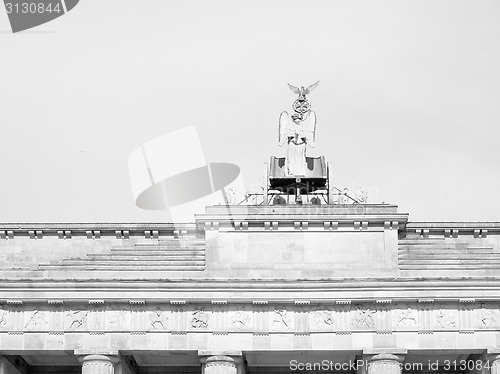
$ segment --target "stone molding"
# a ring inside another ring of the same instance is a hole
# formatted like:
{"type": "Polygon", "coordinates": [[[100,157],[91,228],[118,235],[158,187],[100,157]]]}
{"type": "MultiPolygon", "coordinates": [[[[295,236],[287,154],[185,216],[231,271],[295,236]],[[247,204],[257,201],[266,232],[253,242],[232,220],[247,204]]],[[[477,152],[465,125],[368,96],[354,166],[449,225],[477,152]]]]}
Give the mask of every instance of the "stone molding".
{"type": "Polygon", "coordinates": [[[119,357],[116,355],[117,356],[112,355],[96,354],[90,354],[88,355],[80,355],[79,354],[78,359],[82,364],[82,366],[101,365],[112,367],[113,366],[120,361],[119,357]]]}
{"type": "Polygon", "coordinates": [[[239,356],[231,355],[233,356],[219,354],[219,355],[200,356],[200,361],[201,363],[206,365],[207,366],[212,365],[216,365],[236,367],[238,364],[242,363],[242,359],[241,355],[239,356]]]}
{"type": "Polygon", "coordinates": [[[143,237],[146,239],[157,239],[160,237],[169,237],[180,238],[186,235],[194,235],[199,232],[195,224],[151,223],[129,223],[125,224],[117,223],[2,223],[0,226],[0,239],[14,239],[18,237],[27,237],[31,239],[35,239],[42,240],[47,237],[56,237],[62,240],[70,240],[76,236],[86,237],[89,239],[99,239],[102,237],[112,237],[118,239],[128,239],[132,236],[137,237],[143,237]]]}
{"type": "Polygon", "coordinates": [[[476,238],[486,238],[490,235],[500,235],[500,222],[408,222],[405,227],[405,231],[408,236],[417,236],[426,238],[431,237],[458,238],[458,237],[469,236],[476,238]]]}
{"type": "Polygon", "coordinates": [[[398,364],[404,361],[405,356],[404,354],[400,354],[384,353],[381,353],[373,355],[368,359],[369,363],[370,363],[383,361],[398,364]]]}
{"type": "Polygon", "coordinates": [[[196,223],[184,224],[162,223],[4,223],[0,224],[0,239],[11,240],[20,237],[27,237],[36,240],[42,240],[48,237],[57,237],[62,240],[70,240],[75,236],[87,237],[89,239],[99,239],[103,237],[113,237],[117,239],[127,240],[131,237],[142,237],[146,239],[157,239],[161,237],[168,237],[181,238],[185,236],[201,234],[206,230],[207,223],[211,228],[216,222],[221,227],[225,227],[237,231],[253,229],[265,231],[267,226],[273,230],[296,230],[295,222],[306,223],[316,230],[323,230],[334,231],[340,228],[354,230],[364,229],[400,230],[410,236],[455,238],[466,235],[476,238],[486,238],[490,235],[500,235],[500,222],[407,222],[408,214],[397,213],[394,206],[369,206],[351,207],[351,214],[339,214],[339,210],[332,205],[330,214],[324,214],[324,207],[318,211],[322,214],[311,214],[307,212],[280,215],[269,211],[268,216],[261,216],[258,221],[249,219],[248,214],[255,207],[239,206],[237,211],[241,210],[241,218],[234,214],[226,220],[218,214],[212,214],[199,215],[196,223]],[[382,214],[366,213],[371,212],[370,207],[375,212],[390,212],[382,214]],[[304,217],[309,217],[305,222],[304,217]]]}
{"type": "Polygon", "coordinates": [[[100,334],[116,332],[127,332],[134,334],[152,332],[192,333],[201,332],[211,332],[215,334],[237,332],[251,332],[257,334],[281,333],[298,334],[308,334],[318,332],[337,332],[341,333],[368,332],[389,334],[393,332],[412,332],[426,334],[443,331],[472,334],[476,331],[497,331],[500,327],[500,302],[496,301],[483,302],[469,301],[466,308],[459,302],[436,302],[424,303],[395,301],[382,303],[353,301],[349,303],[294,303],[293,300],[287,303],[270,302],[266,303],[175,303],[145,302],[131,304],[127,303],[105,302],[99,299],[99,303],[66,303],[61,304],[35,303],[9,304],[0,302],[0,332],[15,334],[26,332],[87,332],[91,334],[100,334]]]}

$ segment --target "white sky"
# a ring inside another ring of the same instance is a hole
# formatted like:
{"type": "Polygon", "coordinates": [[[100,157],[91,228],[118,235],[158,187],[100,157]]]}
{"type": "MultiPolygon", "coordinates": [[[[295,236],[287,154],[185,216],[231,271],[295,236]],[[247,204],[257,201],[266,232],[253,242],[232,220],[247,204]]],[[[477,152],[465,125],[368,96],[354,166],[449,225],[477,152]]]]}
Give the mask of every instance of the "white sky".
{"type": "Polygon", "coordinates": [[[247,185],[262,181],[263,164],[271,154],[280,155],[285,152],[276,145],[279,112],[289,109],[295,98],[285,84],[308,85],[320,79],[320,86],[308,97],[318,116],[316,155],[325,155],[334,171],[335,187],[364,187],[371,191],[370,202],[393,202],[414,221],[500,221],[500,1],[372,1],[251,1],[81,0],[78,6],[63,17],[25,33],[11,35],[6,13],[0,8],[0,222],[57,221],[147,222],[164,220],[165,213],[145,211],[135,207],[129,183],[127,160],[130,153],[145,142],[182,126],[197,125],[207,162],[231,162],[240,166],[247,185]]]}

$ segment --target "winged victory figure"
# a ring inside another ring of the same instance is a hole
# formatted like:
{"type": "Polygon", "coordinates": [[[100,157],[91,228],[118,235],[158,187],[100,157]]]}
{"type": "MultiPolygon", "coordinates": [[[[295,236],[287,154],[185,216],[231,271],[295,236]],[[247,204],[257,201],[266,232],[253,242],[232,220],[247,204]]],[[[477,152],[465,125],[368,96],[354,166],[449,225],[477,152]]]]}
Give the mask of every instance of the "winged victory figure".
{"type": "Polygon", "coordinates": [[[316,113],[310,109],[310,105],[305,96],[316,87],[320,82],[318,82],[305,88],[303,86],[300,88],[288,84],[291,90],[300,96],[294,103],[293,108],[295,112],[292,116],[285,111],[281,113],[279,121],[279,146],[287,145],[285,168],[288,176],[304,176],[306,172],[306,146],[314,147],[316,127],[316,113]]]}

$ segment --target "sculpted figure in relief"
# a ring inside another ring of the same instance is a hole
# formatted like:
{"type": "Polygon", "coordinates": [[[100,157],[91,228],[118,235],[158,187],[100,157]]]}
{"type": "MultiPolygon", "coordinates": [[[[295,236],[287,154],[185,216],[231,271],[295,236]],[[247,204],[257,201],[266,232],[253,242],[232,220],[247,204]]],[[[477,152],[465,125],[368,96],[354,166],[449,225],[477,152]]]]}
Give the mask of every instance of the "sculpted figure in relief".
{"type": "Polygon", "coordinates": [[[166,329],[167,325],[168,317],[165,311],[164,311],[158,306],[151,312],[150,317],[150,324],[152,328],[160,328],[166,329]]]}
{"type": "Polygon", "coordinates": [[[329,326],[333,326],[334,322],[332,312],[324,308],[320,307],[318,307],[314,312],[314,320],[316,327],[321,327],[325,325],[329,326]]]}
{"type": "Polygon", "coordinates": [[[193,313],[193,317],[191,321],[191,326],[194,328],[207,328],[208,326],[208,316],[205,312],[203,308],[196,308],[193,313]]]}
{"type": "Polygon", "coordinates": [[[285,309],[281,308],[276,308],[274,311],[273,327],[276,324],[281,327],[284,327],[289,328],[289,326],[287,318],[287,312],[285,309]]]}
{"type": "Polygon", "coordinates": [[[349,204],[350,202],[350,200],[348,196],[350,193],[350,192],[348,188],[344,188],[342,192],[338,195],[338,204],[349,204]]]}
{"type": "Polygon", "coordinates": [[[44,314],[39,310],[35,309],[31,314],[31,316],[27,322],[25,326],[25,328],[33,327],[34,328],[39,328],[48,322],[44,319],[44,314]]]}
{"type": "Polygon", "coordinates": [[[66,313],[71,319],[71,323],[69,327],[71,329],[75,327],[78,328],[84,326],[87,320],[88,315],[89,311],[85,309],[82,309],[78,310],[71,310],[66,313]]]}
{"type": "Polygon", "coordinates": [[[373,328],[374,326],[374,321],[373,316],[375,313],[375,311],[368,308],[366,308],[360,305],[357,305],[354,320],[356,327],[360,327],[373,328]]]}
{"type": "Polygon", "coordinates": [[[443,308],[440,308],[437,312],[436,320],[439,328],[454,328],[456,323],[455,322],[450,316],[447,310],[443,308]]]}
{"type": "Polygon", "coordinates": [[[245,308],[243,307],[240,309],[235,311],[231,318],[233,328],[240,329],[246,326],[247,323],[249,318],[245,314],[245,308]]]}
{"type": "Polygon", "coordinates": [[[481,305],[480,313],[480,317],[482,324],[486,327],[490,327],[496,325],[496,318],[495,312],[493,309],[487,308],[485,304],[483,302],[481,305]]]}
{"type": "Polygon", "coordinates": [[[109,319],[109,323],[112,328],[116,328],[119,329],[123,327],[126,316],[127,310],[124,309],[124,307],[110,305],[110,311],[113,311],[112,316],[114,316],[109,319]]]}
{"type": "Polygon", "coordinates": [[[8,311],[5,309],[3,305],[0,305],[0,327],[2,327],[6,326],[7,320],[8,311]]]}
{"type": "Polygon", "coordinates": [[[398,318],[397,326],[400,327],[411,327],[416,325],[417,323],[415,314],[411,307],[407,306],[406,309],[404,309],[400,310],[398,318]]]}

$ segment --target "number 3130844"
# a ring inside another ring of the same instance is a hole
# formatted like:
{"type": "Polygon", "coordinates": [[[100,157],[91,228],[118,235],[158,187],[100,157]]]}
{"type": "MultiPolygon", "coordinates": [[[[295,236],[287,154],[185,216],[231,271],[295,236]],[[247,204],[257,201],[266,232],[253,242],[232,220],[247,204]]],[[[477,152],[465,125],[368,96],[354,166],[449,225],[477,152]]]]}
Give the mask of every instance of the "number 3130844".
{"type": "Polygon", "coordinates": [[[8,14],[13,13],[18,13],[25,14],[32,13],[30,14],[41,13],[50,13],[54,12],[58,13],[62,12],[59,2],[54,5],[50,3],[47,4],[34,2],[30,3],[24,2],[26,3],[5,3],[8,14]]]}

